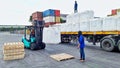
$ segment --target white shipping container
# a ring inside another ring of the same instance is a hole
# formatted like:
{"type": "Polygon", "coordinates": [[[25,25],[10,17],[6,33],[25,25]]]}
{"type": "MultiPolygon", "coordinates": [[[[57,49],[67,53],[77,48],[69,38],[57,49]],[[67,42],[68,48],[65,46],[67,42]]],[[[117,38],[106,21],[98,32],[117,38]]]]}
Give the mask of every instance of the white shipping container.
{"type": "Polygon", "coordinates": [[[117,30],[117,21],[116,17],[107,17],[103,19],[103,31],[113,31],[117,30]]]}
{"type": "Polygon", "coordinates": [[[103,23],[102,19],[98,18],[100,19],[94,19],[90,20],[90,31],[102,31],[102,27],[103,23]]]}
{"type": "Polygon", "coordinates": [[[46,16],[48,17],[44,17],[43,20],[46,22],[44,23],[51,22],[55,22],[55,17],[53,16],[46,16]]]}
{"type": "Polygon", "coordinates": [[[84,21],[80,22],[80,31],[90,31],[90,22],[88,21],[84,21]]]}

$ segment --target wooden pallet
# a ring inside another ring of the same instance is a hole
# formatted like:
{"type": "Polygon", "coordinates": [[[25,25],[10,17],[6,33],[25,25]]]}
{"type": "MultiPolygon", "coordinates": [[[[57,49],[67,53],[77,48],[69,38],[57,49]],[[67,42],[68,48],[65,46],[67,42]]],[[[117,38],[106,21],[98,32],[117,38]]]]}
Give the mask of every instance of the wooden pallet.
{"type": "Polygon", "coordinates": [[[11,60],[20,59],[24,58],[25,54],[23,54],[19,55],[9,56],[4,56],[4,58],[2,59],[7,60],[11,60]]]}
{"type": "Polygon", "coordinates": [[[3,49],[5,50],[18,49],[23,49],[24,47],[23,43],[21,42],[14,42],[12,43],[4,43],[3,49]]]}
{"type": "Polygon", "coordinates": [[[20,52],[24,52],[24,49],[14,49],[12,50],[3,50],[3,54],[13,53],[17,52],[15,53],[20,52]]]}
{"type": "Polygon", "coordinates": [[[15,42],[11,43],[5,43],[3,47],[3,59],[6,60],[11,60],[24,58],[25,54],[24,46],[22,42],[15,42]]]}
{"type": "Polygon", "coordinates": [[[12,53],[7,53],[3,55],[5,56],[13,56],[25,54],[24,52],[10,52],[12,53]]]}
{"type": "Polygon", "coordinates": [[[50,55],[50,57],[58,61],[62,61],[72,59],[74,58],[74,56],[64,53],[60,53],[62,54],[50,55]]]}

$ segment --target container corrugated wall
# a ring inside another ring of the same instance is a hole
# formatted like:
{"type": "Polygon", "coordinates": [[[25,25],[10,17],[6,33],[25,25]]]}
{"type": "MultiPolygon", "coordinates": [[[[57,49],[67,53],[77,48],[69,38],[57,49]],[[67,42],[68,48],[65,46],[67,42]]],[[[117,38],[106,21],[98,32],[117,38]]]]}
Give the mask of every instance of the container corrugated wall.
{"type": "Polygon", "coordinates": [[[50,26],[48,25],[52,25],[60,23],[60,10],[47,9],[49,10],[45,10],[43,13],[43,19],[45,22],[45,26],[48,27],[50,26]]]}
{"type": "Polygon", "coordinates": [[[46,16],[48,17],[44,17],[43,20],[46,22],[44,23],[51,22],[55,22],[55,16],[46,16]]]}
{"type": "Polygon", "coordinates": [[[55,16],[61,17],[60,16],[60,10],[55,10],[55,16]]]}
{"type": "Polygon", "coordinates": [[[111,11],[112,15],[116,15],[117,13],[117,9],[114,9],[111,11]]]}
{"type": "Polygon", "coordinates": [[[120,15],[120,9],[117,9],[117,15],[120,15]]]}
{"type": "Polygon", "coordinates": [[[60,17],[55,17],[55,21],[56,23],[60,23],[60,17]]]}
{"type": "Polygon", "coordinates": [[[55,16],[55,11],[53,9],[49,9],[43,12],[43,17],[51,16],[55,16]]]}
{"type": "Polygon", "coordinates": [[[41,21],[43,20],[43,16],[42,12],[34,12],[32,15],[32,20],[36,20],[41,21]]]}

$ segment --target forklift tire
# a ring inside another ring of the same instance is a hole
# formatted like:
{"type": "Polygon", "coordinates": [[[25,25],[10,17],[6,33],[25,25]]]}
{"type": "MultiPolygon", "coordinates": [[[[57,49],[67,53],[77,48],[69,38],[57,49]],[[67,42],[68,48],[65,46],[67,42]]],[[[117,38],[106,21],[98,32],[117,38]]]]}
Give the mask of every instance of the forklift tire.
{"type": "Polygon", "coordinates": [[[45,43],[41,43],[41,49],[45,49],[46,45],[45,43]]]}
{"type": "Polygon", "coordinates": [[[30,48],[32,50],[36,50],[36,48],[37,48],[35,43],[31,43],[30,48]]]}

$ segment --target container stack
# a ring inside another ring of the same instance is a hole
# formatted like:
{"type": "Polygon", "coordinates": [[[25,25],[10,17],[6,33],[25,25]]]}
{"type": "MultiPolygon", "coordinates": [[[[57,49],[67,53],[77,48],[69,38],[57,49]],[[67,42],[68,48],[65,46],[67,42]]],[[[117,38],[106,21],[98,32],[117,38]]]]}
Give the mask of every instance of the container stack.
{"type": "MultiPolygon", "coordinates": [[[[32,21],[36,20],[39,21],[43,21],[43,13],[41,12],[37,12],[39,11],[35,12],[32,14],[32,21]]],[[[33,25],[34,25],[33,21],[32,24],[33,25]]]]}
{"type": "Polygon", "coordinates": [[[4,55],[3,59],[6,60],[11,60],[20,59],[24,58],[25,55],[24,46],[22,42],[15,42],[13,43],[5,43],[3,47],[3,57],[4,55]]]}
{"type": "Polygon", "coordinates": [[[55,20],[56,24],[59,24],[60,22],[60,10],[55,10],[55,20]]]}
{"type": "Polygon", "coordinates": [[[117,9],[117,15],[120,15],[120,9],[117,9]]]}
{"type": "Polygon", "coordinates": [[[45,26],[48,27],[51,25],[53,25],[59,23],[60,23],[60,10],[57,10],[49,9],[43,12],[43,19],[45,22],[45,26]]]}
{"type": "Polygon", "coordinates": [[[113,15],[117,15],[117,9],[113,9],[112,11],[111,9],[111,14],[113,15]]]}
{"type": "Polygon", "coordinates": [[[113,9],[112,11],[111,9],[111,14],[107,15],[108,16],[119,16],[120,14],[120,9],[113,9]]]}
{"type": "Polygon", "coordinates": [[[34,12],[32,15],[32,20],[36,20],[41,21],[43,20],[42,12],[34,12]]]}

